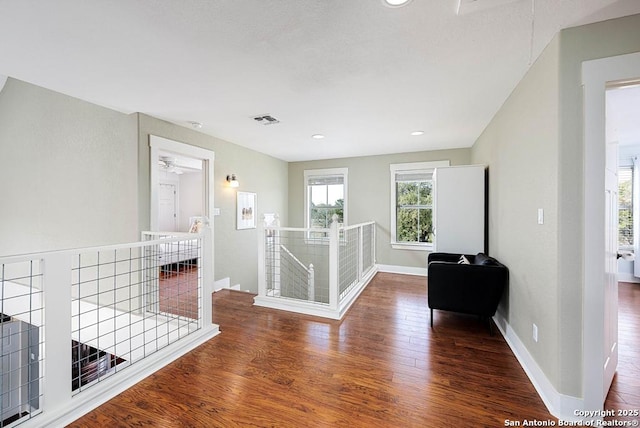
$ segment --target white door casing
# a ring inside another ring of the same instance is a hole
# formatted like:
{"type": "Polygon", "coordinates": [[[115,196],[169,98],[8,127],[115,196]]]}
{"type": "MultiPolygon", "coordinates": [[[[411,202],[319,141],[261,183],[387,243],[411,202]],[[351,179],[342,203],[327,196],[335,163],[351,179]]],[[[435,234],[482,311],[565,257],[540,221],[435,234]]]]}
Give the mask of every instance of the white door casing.
{"type": "Polygon", "coordinates": [[[605,253],[604,257],[605,271],[603,296],[604,312],[604,324],[602,349],[604,361],[603,366],[603,402],[611,385],[617,367],[618,359],[618,268],[617,260],[618,246],[618,153],[617,142],[606,141],[605,180],[605,219],[604,223],[605,235],[605,253]]]}
{"type": "Polygon", "coordinates": [[[203,264],[202,275],[203,284],[202,295],[202,306],[205,314],[212,315],[208,312],[211,305],[211,294],[213,294],[215,273],[214,268],[215,263],[214,256],[214,201],[213,186],[214,174],[214,152],[209,150],[171,140],[161,137],[149,135],[150,155],[150,221],[151,231],[158,231],[158,186],[160,179],[159,169],[155,167],[160,159],[160,152],[168,152],[202,160],[202,186],[203,214],[208,220],[208,227],[201,233],[206,237],[203,241],[202,256],[210,261],[203,264]]]}
{"type": "MultiPolygon", "coordinates": [[[[583,409],[601,410],[610,385],[607,380],[609,372],[605,372],[605,351],[613,333],[609,326],[613,316],[610,311],[615,310],[615,316],[617,320],[617,307],[613,308],[611,304],[605,305],[605,264],[607,248],[604,223],[609,224],[611,219],[606,217],[607,207],[606,189],[605,102],[606,86],[611,83],[632,80],[640,75],[640,53],[630,54],[583,62],[582,71],[584,118],[584,205],[583,242],[584,246],[583,263],[584,290],[583,295],[583,409]]],[[[608,371],[612,370],[615,363],[609,354],[608,371]]]]}
{"type": "Polygon", "coordinates": [[[160,174],[157,168],[152,167],[158,164],[160,157],[160,152],[169,152],[193,158],[202,160],[203,192],[203,215],[208,218],[211,225],[213,224],[214,201],[213,192],[214,153],[210,150],[205,149],[171,140],[161,137],[150,135],[150,196],[150,231],[159,231],[159,219],[158,215],[160,174]]]}

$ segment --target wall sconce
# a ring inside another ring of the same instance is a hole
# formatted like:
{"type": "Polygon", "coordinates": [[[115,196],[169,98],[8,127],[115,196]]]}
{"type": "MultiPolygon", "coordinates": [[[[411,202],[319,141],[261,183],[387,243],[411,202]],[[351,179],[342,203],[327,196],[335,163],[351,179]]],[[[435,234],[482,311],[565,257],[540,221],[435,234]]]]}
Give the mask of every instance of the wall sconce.
{"type": "Polygon", "coordinates": [[[239,183],[236,178],[236,176],[235,174],[231,174],[226,176],[226,180],[230,187],[235,188],[239,187],[239,183]]]}

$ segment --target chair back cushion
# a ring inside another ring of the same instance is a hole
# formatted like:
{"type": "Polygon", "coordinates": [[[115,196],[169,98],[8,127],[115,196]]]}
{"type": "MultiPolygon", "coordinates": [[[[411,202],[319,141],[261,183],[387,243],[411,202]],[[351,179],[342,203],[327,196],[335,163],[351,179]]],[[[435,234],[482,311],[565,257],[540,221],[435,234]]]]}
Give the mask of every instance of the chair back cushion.
{"type": "Polygon", "coordinates": [[[489,266],[498,265],[497,261],[483,253],[479,253],[475,256],[474,260],[474,264],[476,265],[480,265],[489,266]]]}

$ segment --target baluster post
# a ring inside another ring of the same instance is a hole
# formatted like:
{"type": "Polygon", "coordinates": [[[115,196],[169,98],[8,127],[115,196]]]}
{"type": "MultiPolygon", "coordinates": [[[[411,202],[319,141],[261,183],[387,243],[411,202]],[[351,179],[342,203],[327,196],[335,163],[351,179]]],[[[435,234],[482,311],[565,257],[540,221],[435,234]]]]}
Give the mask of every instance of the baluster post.
{"type": "Polygon", "coordinates": [[[329,237],[329,307],[337,312],[339,308],[339,242],[338,216],[334,214],[332,218],[332,222],[330,226],[329,237]]]}
{"type": "Polygon", "coordinates": [[[266,242],[267,238],[266,235],[265,220],[259,222],[258,229],[258,296],[263,297],[267,296],[266,271],[266,242]]]}
{"type": "Polygon", "coordinates": [[[72,264],[69,254],[54,253],[44,256],[43,298],[44,302],[44,342],[46,349],[44,360],[44,367],[43,402],[45,410],[50,410],[69,405],[71,400],[72,360],[71,342],[72,332],[72,313],[71,309],[72,295],[70,282],[71,278],[72,264]]]}
{"type": "Polygon", "coordinates": [[[314,267],[312,263],[310,263],[308,269],[308,300],[311,301],[315,301],[315,278],[314,267]]]}

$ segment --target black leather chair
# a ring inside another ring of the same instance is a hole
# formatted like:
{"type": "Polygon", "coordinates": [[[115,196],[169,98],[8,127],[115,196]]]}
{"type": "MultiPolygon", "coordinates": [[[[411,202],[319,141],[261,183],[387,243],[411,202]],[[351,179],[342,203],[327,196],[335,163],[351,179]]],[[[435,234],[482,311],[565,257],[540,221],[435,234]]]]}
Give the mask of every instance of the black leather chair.
{"type": "Polygon", "coordinates": [[[464,255],[470,264],[459,264],[462,254],[442,253],[429,253],[428,260],[428,305],[430,309],[430,322],[433,329],[433,310],[435,309],[475,315],[488,320],[490,334],[494,335],[491,320],[496,311],[504,290],[508,283],[508,268],[493,258],[489,257],[482,253],[475,255],[464,255]]]}

